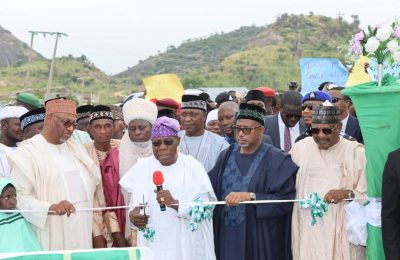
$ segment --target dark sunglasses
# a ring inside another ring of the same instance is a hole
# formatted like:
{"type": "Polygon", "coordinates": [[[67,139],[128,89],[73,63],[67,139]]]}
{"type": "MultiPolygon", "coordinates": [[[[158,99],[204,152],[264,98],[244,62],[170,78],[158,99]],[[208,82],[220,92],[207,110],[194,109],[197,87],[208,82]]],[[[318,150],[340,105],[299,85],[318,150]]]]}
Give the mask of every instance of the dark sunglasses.
{"type": "Polygon", "coordinates": [[[332,103],[336,103],[340,101],[340,100],[344,100],[341,98],[332,98],[332,103]]]}
{"type": "Polygon", "coordinates": [[[307,109],[311,111],[312,111],[314,106],[312,105],[302,105],[302,111],[306,110],[307,109]]]}
{"type": "Polygon", "coordinates": [[[78,125],[79,124],[75,121],[69,119],[65,119],[58,116],[54,114],[52,114],[50,115],[55,117],[62,122],[64,127],[66,128],[70,128],[71,126],[75,129],[78,125]]]}
{"type": "Polygon", "coordinates": [[[321,130],[322,130],[322,131],[325,135],[329,135],[333,133],[333,129],[329,128],[321,128],[323,129],[317,128],[311,128],[310,131],[310,133],[314,135],[315,134],[319,134],[321,130]]]}
{"type": "Polygon", "coordinates": [[[232,126],[234,133],[235,131],[235,135],[236,134],[240,133],[241,130],[243,133],[243,134],[248,135],[253,131],[251,130],[258,128],[262,126],[250,127],[238,127],[234,126],[233,128],[232,126]]]}
{"type": "Polygon", "coordinates": [[[158,147],[162,145],[163,144],[167,146],[173,145],[175,143],[175,139],[160,139],[158,140],[152,140],[152,144],[154,147],[158,147]]]}

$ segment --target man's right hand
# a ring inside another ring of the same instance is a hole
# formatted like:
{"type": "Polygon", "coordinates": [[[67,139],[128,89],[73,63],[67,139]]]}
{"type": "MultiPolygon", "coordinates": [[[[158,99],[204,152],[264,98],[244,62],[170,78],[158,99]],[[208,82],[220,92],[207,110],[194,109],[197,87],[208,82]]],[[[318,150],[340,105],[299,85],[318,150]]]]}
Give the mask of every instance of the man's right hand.
{"type": "Polygon", "coordinates": [[[93,237],[93,248],[107,248],[107,241],[103,235],[98,235],[100,236],[93,237]]]}
{"type": "Polygon", "coordinates": [[[137,227],[140,229],[146,227],[147,223],[147,218],[149,218],[149,216],[141,215],[140,213],[141,207],[135,207],[130,213],[129,218],[130,216],[130,221],[137,227]]]}
{"type": "Polygon", "coordinates": [[[67,214],[68,218],[69,217],[71,213],[75,213],[76,210],[74,206],[69,202],[65,200],[62,201],[56,204],[52,204],[49,208],[49,211],[55,211],[53,212],[49,212],[49,215],[62,215],[67,214]]]}

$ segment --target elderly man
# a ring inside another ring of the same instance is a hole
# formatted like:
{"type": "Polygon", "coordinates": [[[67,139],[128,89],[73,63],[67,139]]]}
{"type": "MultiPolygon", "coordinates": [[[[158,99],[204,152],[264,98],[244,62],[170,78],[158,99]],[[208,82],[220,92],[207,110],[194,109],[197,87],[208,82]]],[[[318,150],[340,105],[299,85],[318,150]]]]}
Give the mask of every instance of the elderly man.
{"type": "Polygon", "coordinates": [[[226,101],[219,106],[218,111],[218,119],[221,133],[224,135],[226,141],[230,144],[234,143],[235,141],[233,129],[233,127],[235,120],[235,116],[239,109],[239,105],[236,103],[232,101],[226,101]]]}
{"type": "Polygon", "coordinates": [[[312,120],[312,112],[314,107],[320,105],[327,100],[331,103],[332,99],[331,97],[328,93],[320,91],[314,91],[305,95],[302,100],[302,116],[304,123],[307,127],[306,131],[304,131],[300,136],[296,137],[298,138],[294,141],[297,142],[307,137],[311,137],[312,136],[310,131],[312,120]]]}
{"type": "Polygon", "coordinates": [[[342,135],[347,135],[357,140],[358,142],[363,143],[363,139],[360,128],[359,124],[358,119],[350,114],[349,109],[351,104],[351,100],[346,96],[342,95],[341,92],[345,87],[333,87],[327,92],[331,95],[332,99],[332,103],[339,108],[340,113],[339,117],[341,121],[342,125],[341,132],[342,135]]]}
{"type": "Polygon", "coordinates": [[[41,246],[42,250],[59,250],[88,249],[92,248],[92,232],[93,214],[89,211],[73,213],[78,209],[93,207],[93,199],[96,186],[99,182],[99,169],[89,156],[83,146],[77,144],[70,139],[72,133],[76,126],[76,106],[74,101],[61,98],[46,101],[46,115],[43,129],[41,133],[21,143],[16,152],[9,158],[12,178],[15,184],[18,196],[18,208],[25,210],[37,210],[37,213],[23,213],[24,217],[32,224],[41,246]]]}
{"type": "Polygon", "coordinates": [[[192,157],[178,152],[179,140],[178,133],[180,129],[178,121],[167,117],[161,117],[156,120],[152,130],[152,143],[154,156],[139,159],[136,165],[130,169],[120,182],[121,186],[133,194],[130,204],[133,208],[129,214],[131,222],[138,228],[151,227],[155,232],[154,241],[150,242],[145,239],[142,233],[138,232],[138,246],[148,246],[154,251],[155,259],[178,260],[215,259],[212,235],[212,223],[207,220],[200,223],[199,230],[192,232],[189,227],[189,203],[198,199],[205,202],[216,199],[208,177],[202,165],[192,157]],[[154,191],[156,187],[153,183],[153,174],[157,170],[163,177],[163,190],[154,191]],[[145,208],[146,216],[140,211],[140,203],[159,204],[165,206],[165,211],[160,210],[160,207],[152,206],[145,208]]]}
{"type": "MultiPolygon", "coordinates": [[[[120,179],[124,176],[129,169],[134,166],[139,158],[150,157],[153,153],[151,142],[151,129],[157,117],[157,106],[151,101],[138,98],[134,98],[126,102],[123,107],[123,111],[124,121],[127,126],[127,130],[124,134],[119,149],[119,167],[120,179]]],[[[137,230],[129,228],[129,219],[127,217],[125,237],[130,238],[131,246],[136,246],[137,230]]],[[[123,190],[125,203],[129,203],[129,195],[127,191],[123,190]]]]}
{"type": "MultiPolygon", "coordinates": [[[[92,159],[98,166],[101,173],[101,180],[96,191],[94,203],[95,207],[107,207],[124,206],[125,204],[119,183],[119,165],[118,161],[120,140],[115,139],[111,139],[113,133],[114,123],[113,115],[110,107],[102,105],[92,107],[89,119],[89,132],[93,137],[93,141],[84,145],[92,159]]],[[[109,246],[120,247],[128,246],[125,236],[126,213],[123,209],[119,210],[102,212],[94,212],[93,244],[95,248],[100,248],[109,246]]]]}
{"type": "Polygon", "coordinates": [[[38,108],[30,111],[24,114],[20,117],[21,130],[23,131],[23,139],[25,140],[30,138],[41,132],[43,128],[44,124],[45,112],[45,108],[38,108]]]}
{"type": "Polygon", "coordinates": [[[23,134],[20,125],[20,116],[24,114],[29,111],[25,107],[19,106],[7,106],[2,108],[0,112],[0,122],[1,126],[0,139],[0,177],[9,178],[10,172],[8,157],[14,152],[17,147],[17,143],[23,141],[23,134]]]}
{"type": "Polygon", "coordinates": [[[302,119],[301,120],[302,115],[301,111],[302,107],[301,100],[302,102],[302,97],[300,93],[296,91],[290,91],[283,94],[281,98],[281,108],[279,114],[267,117],[265,121],[265,134],[269,135],[272,139],[274,146],[284,151],[285,152],[289,152],[297,137],[307,129],[302,119]]]}
{"type": "Polygon", "coordinates": [[[239,205],[239,202],[255,200],[278,200],[295,199],[295,175],[298,169],[289,156],[272,146],[261,143],[264,130],[264,120],[265,110],[255,105],[243,103],[240,108],[234,128],[237,142],[222,152],[214,168],[208,173],[218,200],[225,200],[226,206],[217,207],[214,211],[214,219],[215,245],[217,258],[221,260],[248,260],[291,259],[290,230],[291,216],[293,203],[275,204],[239,205]]]}
{"type": "Polygon", "coordinates": [[[312,138],[306,138],[296,143],[291,150],[292,160],[300,167],[296,181],[296,198],[302,199],[314,192],[318,193],[326,202],[331,203],[328,211],[314,226],[310,227],[310,211],[301,209],[300,204],[295,204],[293,212],[292,227],[293,259],[321,259],[321,255],[325,259],[365,259],[363,248],[354,246],[349,243],[345,219],[344,199],[361,198],[366,197],[366,179],[365,174],[366,160],[364,146],[356,142],[347,140],[340,136],[341,125],[338,109],[326,100],[321,106],[313,108],[313,115],[311,129],[312,138]]]}
{"type": "Polygon", "coordinates": [[[181,124],[184,130],[179,133],[181,139],[180,146],[180,151],[185,154],[189,154],[199,161],[204,167],[206,171],[211,170],[217,160],[219,155],[222,150],[226,149],[229,145],[224,139],[224,138],[204,129],[205,125],[207,105],[206,101],[201,97],[193,95],[182,95],[182,104],[180,118],[181,124]]]}

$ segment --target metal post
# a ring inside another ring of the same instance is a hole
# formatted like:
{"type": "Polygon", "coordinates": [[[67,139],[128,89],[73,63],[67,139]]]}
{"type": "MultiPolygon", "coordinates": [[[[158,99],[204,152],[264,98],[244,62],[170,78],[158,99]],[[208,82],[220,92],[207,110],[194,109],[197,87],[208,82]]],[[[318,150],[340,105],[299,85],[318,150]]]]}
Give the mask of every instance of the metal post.
{"type": "Polygon", "coordinates": [[[47,86],[45,98],[48,99],[50,94],[50,91],[52,87],[52,82],[54,70],[55,63],[55,59],[58,42],[58,39],[60,34],[58,33],[56,33],[56,40],[53,55],[50,69],[48,81],[48,85],[47,86]]]}

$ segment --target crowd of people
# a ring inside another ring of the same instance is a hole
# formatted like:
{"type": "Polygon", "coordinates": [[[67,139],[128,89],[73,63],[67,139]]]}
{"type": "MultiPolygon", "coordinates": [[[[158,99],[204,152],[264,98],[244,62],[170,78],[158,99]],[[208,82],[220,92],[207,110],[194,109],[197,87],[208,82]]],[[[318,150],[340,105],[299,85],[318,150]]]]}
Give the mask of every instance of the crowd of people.
{"type": "MultiPolygon", "coordinates": [[[[140,98],[127,99],[122,105],[83,105],[77,107],[76,102],[62,97],[48,100],[43,105],[33,94],[19,93],[15,103],[0,109],[0,177],[0,252],[21,252],[145,246],[152,250],[156,259],[218,259],[222,260],[311,259],[365,259],[365,245],[349,243],[344,206],[355,197],[361,206],[366,196],[366,160],[362,134],[350,99],[340,93],[343,88],[323,82],[319,89],[302,96],[291,81],[290,90],[280,95],[268,86],[250,90],[246,93],[223,92],[212,101],[207,93],[196,95],[183,95],[180,102],[168,98],[148,100],[140,98]],[[251,203],[261,200],[287,200],[302,199],[315,192],[330,206],[325,215],[312,225],[310,212],[296,202],[264,203],[251,203]],[[224,201],[226,205],[218,205],[213,208],[212,220],[202,219],[195,231],[190,228],[193,201],[207,202],[224,201]],[[163,185],[155,184],[156,174],[161,173],[163,185]],[[6,212],[15,208],[23,212],[6,212]]],[[[400,243],[391,239],[391,248],[387,247],[388,252],[400,243]]]]}

